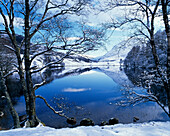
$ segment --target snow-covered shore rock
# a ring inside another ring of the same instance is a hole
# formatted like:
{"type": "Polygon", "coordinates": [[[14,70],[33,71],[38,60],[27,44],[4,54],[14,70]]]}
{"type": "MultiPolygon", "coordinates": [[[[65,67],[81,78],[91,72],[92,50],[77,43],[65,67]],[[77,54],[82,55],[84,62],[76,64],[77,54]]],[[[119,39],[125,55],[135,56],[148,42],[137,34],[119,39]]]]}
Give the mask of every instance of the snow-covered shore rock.
{"type": "Polygon", "coordinates": [[[170,122],[150,122],[150,123],[130,124],[119,124],[112,126],[96,126],[84,127],[84,126],[73,128],[68,128],[56,129],[48,127],[27,128],[23,128],[10,130],[6,131],[0,131],[0,135],[3,136],[128,136],[170,136],[170,122]]]}

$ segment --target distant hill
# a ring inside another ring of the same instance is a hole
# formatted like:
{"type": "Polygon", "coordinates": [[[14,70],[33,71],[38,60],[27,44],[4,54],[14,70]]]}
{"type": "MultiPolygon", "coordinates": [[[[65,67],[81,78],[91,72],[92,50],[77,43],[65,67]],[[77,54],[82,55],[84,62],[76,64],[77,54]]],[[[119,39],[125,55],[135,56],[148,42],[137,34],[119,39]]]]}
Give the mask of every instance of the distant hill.
{"type": "Polygon", "coordinates": [[[128,53],[132,48],[132,47],[141,44],[139,45],[143,44],[137,39],[133,38],[134,39],[131,39],[127,41],[123,41],[118,44],[114,46],[113,47],[113,48],[104,55],[100,57],[94,58],[93,60],[100,62],[113,62],[114,64],[118,64],[120,61],[121,60],[123,61],[126,57],[128,53]]]}
{"type": "MultiPolygon", "coordinates": [[[[16,57],[14,53],[15,52],[13,52],[4,46],[5,45],[10,46],[8,47],[13,47],[13,46],[10,39],[6,33],[0,33],[0,66],[4,68],[4,70],[8,68],[8,71],[12,69],[11,65],[9,68],[8,64],[15,63],[16,63],[16,57]]],[[[50,51],[45,53],[41,55],[36,57],[34,61],[32,62],[32,66],[30,67],[42,67],[48,63],[54,61],[60,60],[61,58],[65,56],[66,55],[62,52],[57,52],[52,50],[50,51]]],[[[66,64],[66,63],[70,65],[74,65],[88,63],[92,62],[94,61],[90,59],[81,55],[76,55],[70,55],[66,56],[64,61],[59,64],[53,66],[65,66],[66,64]]],[[[38,45],[34,46],[32,46],[30,50],[30,55],[33,55],[39,52],[46,50],[46,46],[38,45]]],[[[17,44],[20,45],[24,38],[22,35],[16,35],[17,44]]],[[[21,56],[24,56],[24,45],[21,49],[21,56]]]]}
{"type": "Polygon", "coordinates": [[[10,47],[12,47],[11,41],[10,40],[7,36],[6,34],[2,33],[0,33],[0,68],[4,71],[6,72],[14,68],[14,66],[10,64],[15,63],[16,63],[16,58],[14,54],[11,50],[4,46],[6,46],[6,45],[10,47]]]}

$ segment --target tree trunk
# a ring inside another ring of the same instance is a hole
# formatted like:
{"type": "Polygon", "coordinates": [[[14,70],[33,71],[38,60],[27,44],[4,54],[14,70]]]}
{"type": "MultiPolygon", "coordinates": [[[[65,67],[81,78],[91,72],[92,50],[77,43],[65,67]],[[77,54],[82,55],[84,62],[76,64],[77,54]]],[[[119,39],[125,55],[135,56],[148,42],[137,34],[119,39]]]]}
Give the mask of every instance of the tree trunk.
{"type": "Polygon", "coordinates": [[[18,73],[20,77],[20,81],[23,91],[25,99],[26,105],[26,110],[27,114],[29,110],[28,102],[29,104],[29,99],[27,90],[25,81],[24,72],[22,64],[22,60],[20,54],[20,47],[17,45],[16,36],[13,25],[14,22],[12,20],[10,30],[9,29],[6,23],[5,31],[7,32],[7,33],[10,39],[12,44],[13,44],[15,50],[14,52],[16,56],[18,64],[18,68],[19,72],[18,73]],[[12,32],[12,34],[10,33],[12,32]],[[10,31],[11,29],[11,32],[10,31]]]}
{"type": "Polygon", "coordinates": [[[168,46],[167,55],[168,59],[167,62],[168,60],[167,65],[167,74],[168,84],[168,88],[167,92],[168,100],[169,114],[169,118],[170,116],[170,32],[166,35],[168,35],[168,46]]]}
{"type": "Polygon", "coordinates": [[[28,92],[26,86],[25,77],[24,76],[24,72],[22,64],[22,61],[20,55],[19,48],[16,48],[16,54],[19,67],[18,67],[20,79],[21,86],[24,94],[25,101],[26,107],[26,112],[28,116],[29,110],[29,99],[28,92]]]}
{"type": "Polygon", "coordinates": [[[168,39],[168,44],[167,57],[168,58],[167,61],[167,74],[168,84],[168,88],[167,92],[168,100],[169,114],[169,118],[170,116],[170,31],[167,35],[168,39]]]}
{"type": "Polygon", "coordinates": [[[33,87],[32,79],[31,74],[30,68],[31,64],[30,57],[30,36],[29,32],[30,28],[29,23],[30,9],[29,4],[29,0],[25,0],[25,6],[26,10],[25,19],[25,54],[24,52],[25,58],[25,63],[26,79],[26,85],[28,93],[29,101],[29,107],[28,120],[27,124],[28,122],[27,127],[34,127],[38,125],[40,121],[36,115],[35,104],[35,98],[36,100],[35,93],[33,87]]]}
{"type": "Polygon", "coordinates": [[[163,19],[166,33],[167,37],[168,44],[167,51],[167,90],[166,88],[168,102],[169,114],[170,117],[170,29],[168,15],[168,9],[167,11],[168,4],[168,0],[161,0],[162,7],[163,19]]]}
{"type": "Polygon", "coordinates": [[[1,90],[4,94],[6,98],[8,107],[9,107],[10,111],[11,114],[14,122],[14,128],[20,128],[21,127],[20,124],[19,118],[18,114],[14,108],[12,103],[11,100],[11,99],[7,90],[7,88],[5,84],[5,79],[3,77],[2,71],[0,71],[0,86],[1,90]]]}

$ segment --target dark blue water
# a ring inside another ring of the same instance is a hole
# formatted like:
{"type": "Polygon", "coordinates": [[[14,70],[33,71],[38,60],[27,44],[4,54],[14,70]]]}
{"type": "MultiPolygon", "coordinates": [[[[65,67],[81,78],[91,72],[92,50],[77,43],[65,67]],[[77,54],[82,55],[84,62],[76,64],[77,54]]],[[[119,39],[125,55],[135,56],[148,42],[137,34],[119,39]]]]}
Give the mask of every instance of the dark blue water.
{"type": "MultiPolygon", "coordinates": [[[[133,122],[133,117],[138,117],[140,122],[150,121],[155,120],[168,120],[168,118],[163,112],[157,104],[152,102],[146,103],[141,104],[136,106],[130,106],[126,107],[118,106],[115,104],[120,101],[123,96],[121,91],[122,87],[120,83],[116,83],[114,79],[107,74],[100,71],[93,70],[86,72],[81,74],[73,75],[58,79],[54,80],[50,83],[43,86],[36,90],[36,94],[40,95],[46,98],[50,105],[54,107],[57,110],[63,110],[65,114],[70,117],[75,117],[78,125],[82,118],[90,118],[94,120],[95,124],[99,124],[103,121],[108,121],[112,117],[118,118],[121,123],[128,123],[133,122]],[[58,108],[57,104],[58,104],[63,108],[58,108]]],[[[37,108],[37,115],[46,125],[58,128],[60,127],[64,127],[71,126],[66,123],[66,119],[55,114],[45,105],[43,100],[38,99],[36,100],[37,108]]]]}
{"type": "Polygon", "coordinates": [[[93,102],[101,101],[105,101],[105,102],[110,98],[116,97],[120,95],[122,93],[121,92],[117,90],[120,90],[120,86],[117,84],[110,78],[103,73],[94,71],[90,71],[92,72],[86,72],[80,75],[75,76],[71,76],[60,79],[57,79],[50,83],[40,88],[35,92],[38,94],[40,94],[46,97],[46,99],[52,99],[54,96],[59,95],[59,94],[69,98],[70,101],[74,101],[77,104],[85,104],[93,102]]]}

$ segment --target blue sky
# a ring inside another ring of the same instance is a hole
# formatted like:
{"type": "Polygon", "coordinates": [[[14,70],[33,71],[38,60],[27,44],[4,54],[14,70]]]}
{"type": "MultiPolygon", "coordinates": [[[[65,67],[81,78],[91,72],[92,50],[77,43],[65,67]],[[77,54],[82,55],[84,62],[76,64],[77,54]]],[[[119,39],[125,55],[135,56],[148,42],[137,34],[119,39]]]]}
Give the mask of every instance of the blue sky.
{"type": "MultiPolygon", "coordinates": [[[[70,20],[73,22],[76,21],[86,21],[86,24],[92,27],[98,27],[98,25],[102,23],[109,22],[113,19],[118,19],[124,16],[127,12],[128,8],[123,7],[119,8],[114,8],[114,9],[107,12],[103,12],[99,13],[95,10],[89,9],[89,7],[86,7],[88,11],[90,10],[91,12],[87,12],[86,16],[81,16],[69,15],[68,18],[70,20]],[[99,14],[96,14],[97,13],[99,14]]],[[[114,30],[114,33],[111,29],[107,32],[109,32],[108,37],[109,37],[107,41],[105,41],[105,45],[107,50],[106,50],[103,48],[101,48],[97,51],[89,52],[85,54],[91,56],[96,57],[104,55],[107,51],[111,50],[113,46],[119,43],[124,40],[129,36],[128,33],[129,33],[128,30],[122,30],[120,29],[114,30]]],[[[19,18],[16,18],[15,23],[16,29],[15,29],[17,34],[21,34],[23,33],[22,29],[22,25],[24,23],[23,19],[19,18]]],[[[158,18],[155,22],[155,26],[159,26],[155,28],[157,29],[164,25],[163,24],[162,21],[159,19],[158,18]]],[[[0,24],[2,24],[2,18],[0,15],[0,24]]],[[[103,4],[105,0],[101,0],[100,3],[101,4],[103,4]]],[[[0,29],[4,28],[2,27],[4,26],[0,25],[0,29]]],[[[97,5],[96,2],[95,4],[97,5]]]]}

